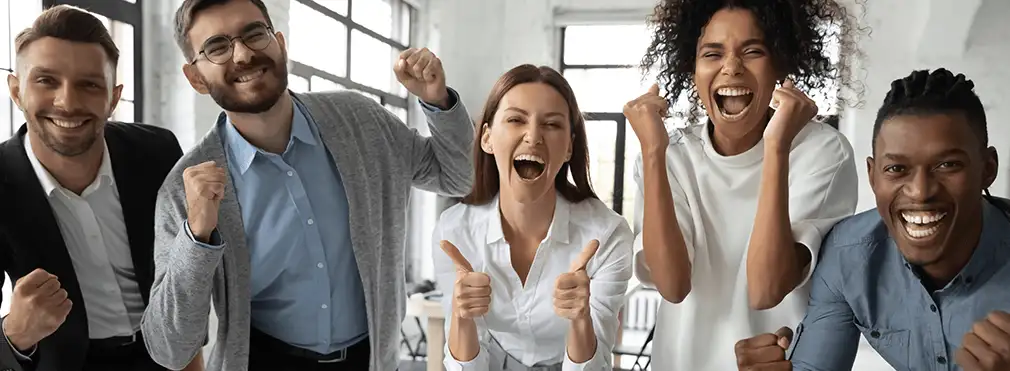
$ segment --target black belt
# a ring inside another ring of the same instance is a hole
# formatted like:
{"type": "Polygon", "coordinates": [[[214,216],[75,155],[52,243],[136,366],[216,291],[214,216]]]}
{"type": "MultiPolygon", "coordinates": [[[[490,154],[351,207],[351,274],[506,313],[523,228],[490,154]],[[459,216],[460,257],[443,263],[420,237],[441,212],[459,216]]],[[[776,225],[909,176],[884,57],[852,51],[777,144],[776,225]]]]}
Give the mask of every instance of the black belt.
{"type": "Polygon", "coordinates": [[[135,344],[142,341],[142,333],[139,331],[131,335],[125,336],[120,336],[101,339],[90,339],[89,344],[89,350],[101,350],[105,351],[116,350],[135,344]]]}
{"type": "Polygon", "coordinates": [[[369,342],[367,337],[352,345],[328,354],[322,354],[314,351],[296,347],[273,337],[256,329],[252,329],[250,339],[251,346],[263,347],[270,351],[284,355],[301,359],[313,361],[320,363],[337,363],[346,361],[351,358],[358,358],[355,356],[363,356],[368,357],[369,351],[369,342]]]}

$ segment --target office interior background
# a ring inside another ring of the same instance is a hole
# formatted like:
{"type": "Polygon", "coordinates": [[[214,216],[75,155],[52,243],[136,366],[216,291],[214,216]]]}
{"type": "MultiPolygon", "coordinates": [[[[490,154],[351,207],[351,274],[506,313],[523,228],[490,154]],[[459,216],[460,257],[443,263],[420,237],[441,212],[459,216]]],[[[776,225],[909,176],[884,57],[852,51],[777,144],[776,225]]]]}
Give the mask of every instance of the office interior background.
{"type": "MultiPolygon", "coordinates": [[[[644,92],[652,82],[636,66],[651,38],[644,22],[657,0],[266,0],[275,28],[288,37],[290,89],[296,92],[342,89],[356,90],[376,100],[411,126],[426,134],[427,128],[418,105],[397,82],[391,68],[398,52],[410,47],[429,47],[442,59],[450,86],[456,89],[475,118],[494,81],[508,69],[523,62],[559,68],[574,87],[580,106],[587,113],[593,185],[602,200],[631,221],[635,199],[631,168],[640,147],[621,112],[622,104],[644,92]]],[[[871,131],[876,111],[892,81],[916,69],[944,67],[972,78],[987,111],[991,144],[1006,158],[1010,151],[1010,71],[1004,66],[1010,57],[1010,44],[1005,41],[1010,25],[1003,19],[1010,14],[1010,2],[1003,0],[872,0],[859,10],[862,24],[873,29],[859,44],[864,55],[853,70],[866,85],[862,107],[839,104],[833,90],[819,97],[820,112],[848,137],[855,151],[860,180],[858,212],[874,207],[862,160],[870,154],[871,131]]],[[[185,151],[211,127],[219,111],[212,99],[193,92],[180,71],[184,61],[172,38],[174,12],[182,0],[0,0],[0,39],[8,43],[0,49],[0,68],[14,66],[13,39],[45,7],[61,3],[83,7],[105,20],[122,53],[117,79],[125,86],[114,120],[141,122],[172,129],[185,151]]],[[[431,230],[446,201],[426,192],[415,190],[411,200],[406,248],[408,289],[432,277],[431,230]]],[[[654,323],[659,295],[634,283],[623,316],[620,365],[629,368],[648,359],[637,357],[654,323]]],[[[431,332],[425,328],[426,319],[409,316],[404,320],[404,359],[423,362],[431,332]]],[[[23,116],[8,98],[0,104],[0,140],[5,140],[23,124],[23,116]]],[[[991,193],[1001,196],[1010,195],[1010,168],[1005,160],[991,193]]],[[[11,284],[9,278],[4,282],[1,315],[8,313],[11,284]]]]}

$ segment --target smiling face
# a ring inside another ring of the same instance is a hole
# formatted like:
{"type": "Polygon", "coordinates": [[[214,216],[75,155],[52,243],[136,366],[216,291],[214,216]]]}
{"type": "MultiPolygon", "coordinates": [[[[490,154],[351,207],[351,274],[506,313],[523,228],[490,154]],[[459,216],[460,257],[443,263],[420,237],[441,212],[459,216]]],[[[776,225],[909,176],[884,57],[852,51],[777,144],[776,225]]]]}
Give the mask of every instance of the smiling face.
{"type": "Polygon", "coordinates": [[[7,78],[11,97],[23,112],[32,135],[44,145],[35,150],[51,151],[61,156],[72,157],[87,153],[103,135],[105,123],[114,110],[123,86],[114,86],[115,69],[100,44],[92,43],[74,42],[52,37],[44,37],[25,46],[19,55],[17,77],[12,75],[7,78]]]}
{"type": "Polygon", "coordinates": [[[564,164],[570,159],[572,152],[572,138],[570,112],[567,102],[557,90],[545,83],[525,83],[517,85],[504,94],[499,104],[492,123],[486,123],[481,138],[481,147],[484,152],[493,155],[498,169],[501,193],[514,197],[520,203],[534,202],[554,188],[555,178],[564,164]]]}
{"type": "Polygon", "coordinates": [[[260,9],[248,1],[231,1],[224,4],[213,6],[196,13],[189,34],[190,46],[197,52],[193,63],[183,66],[184,72],[192,86],[201,94],[209,94],[221,108],[229,112],[248,113],[259,113],[267,111],[275,105],[287,89],[287,58],[283,36],[279,33],[273,33],[266,27],[268,23],[260,9]],[[227,49],[229,44],[233,49],[231,58],[219,58],[227,49]]]}
{"type": "Polygon", "coordinates": [[[762,126],[767,117],[768,107],[776,84],[777,76],[772,59],[764,42],[763,33],[750,10],[734,8],[724,8],[714,14],[704,28],[698,43],[697,58],[695,65],[694,82],[709,117],[717,128],[747,133],[762,126]]]}
{"type": "Polygon", "coordinates": [[[982,190],[988,188],[995,178],[997,161],[995,149],[983,147],[963,115],[957,114],[895,115],[882,123],[876,141],[875,157],[867,158],[868,171],[878,210],[898,248],[908,261],[927,270],[937,267],[944,269],[948,265],[963,263],[973,250],[981,228],[982,190]]]}

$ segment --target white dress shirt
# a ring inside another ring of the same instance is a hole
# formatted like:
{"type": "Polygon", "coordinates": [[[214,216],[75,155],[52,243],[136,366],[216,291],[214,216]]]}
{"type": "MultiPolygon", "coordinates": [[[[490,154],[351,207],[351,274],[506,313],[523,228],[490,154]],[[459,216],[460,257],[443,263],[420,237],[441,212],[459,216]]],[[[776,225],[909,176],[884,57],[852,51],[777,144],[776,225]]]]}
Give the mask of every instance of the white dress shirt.
{"type": "MultiPolygon", "coordinates": [[[[450,371],[502,371],[501,360],[495,360],[487,351],[495,339],[503,350],[526,366],[562,364],[562,370],[612,370],[611,355],[618,327],[618,317],[632,273],[632,247],[634,236],[624,219],[596,198],[573,204],[558,193],[553,220],[546,237],[540,244],[529,271],[524,288],[511,263],[509,243],[504,239],[498,199],[480,206],[457,204],[443,213],[435,229],[433,254],[437,284],[443,292],[442,304],[447,316],[451,316],[452,292],[456,278],[456,270],[451,260],[437,247],[440,240],[447,240],[457,246],[476,271],[488,274],[491,282],[492,297],[488,314],[476,320],[481,348],[476,358],[468,362],[454,360],[446,345],[444,366],[450,371]],[[597,342],[596,353],[591,359],[581,364],[573,363],[568,356],[566,342],[570,321],[554,313],[553,300],[556,278],[569,270],[571,263],[592,239],[600,241],[600,247],[585,269],[590,278],[590,311],[597,342]]],[[[445,329],[448,335],[451,321],[447,319],[445,329]]]]}
{"type": "Polygon", "coordinates": [[[103,157],[96,179],[79,195],[61,186],[56,180],[38,161],[26,134],[24,144],[29,160],[41,184],[58,223],[75,271],[83,298],[88,320],[89,338],[96,339],[133,335],[138,329],[145,306],[136,280],[124,217],[107,147],[103,139],[103,157]]]}

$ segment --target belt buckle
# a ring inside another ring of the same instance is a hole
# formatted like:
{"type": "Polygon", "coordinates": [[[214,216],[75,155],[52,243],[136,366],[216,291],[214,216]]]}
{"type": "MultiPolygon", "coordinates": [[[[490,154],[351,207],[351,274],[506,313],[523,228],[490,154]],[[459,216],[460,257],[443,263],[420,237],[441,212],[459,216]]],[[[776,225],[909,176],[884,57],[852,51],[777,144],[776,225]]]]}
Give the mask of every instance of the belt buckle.
{"type": "Polygon", "coordinates": [[[335,363],[344,361],[346,358],[347,348],[344,348],[337,351],[337,357],[333,359],[325,360],[319,360],[316,362],[321,363],[335,363]]]}
{"type": "Polygon", "coordinates": [[[130,340],[119,345],[120,347],[125,346],[131,345],[136,342],[137,338],[137,334],[136,332],[130,335],[130,340]]]}

